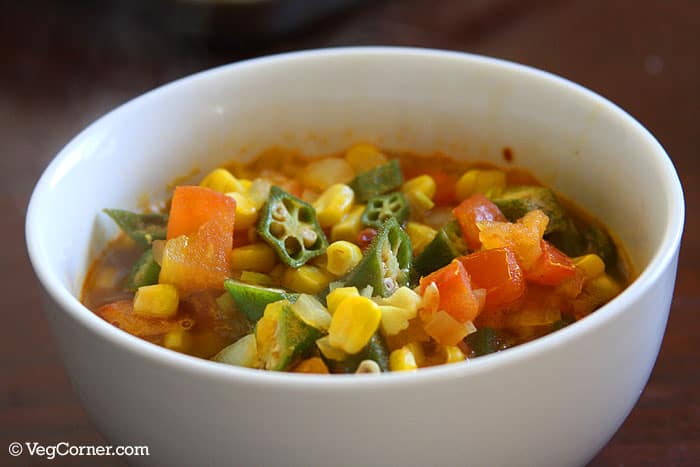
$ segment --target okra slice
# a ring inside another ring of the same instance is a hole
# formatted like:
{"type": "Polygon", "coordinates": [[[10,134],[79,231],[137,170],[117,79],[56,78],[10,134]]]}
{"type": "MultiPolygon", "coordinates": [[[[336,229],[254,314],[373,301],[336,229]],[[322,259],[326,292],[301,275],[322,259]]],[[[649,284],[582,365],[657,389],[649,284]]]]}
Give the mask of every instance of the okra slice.
{"type": "Polygon", "coordinates": [[[365,348],[356,354],[349,355],[345,360],[339,361],[330,359],[326,359],[327,364],[332,373],[355,373],[358,367],[362,361],[367,360],[375,361],[383,372],[389,371],[389,352],[387,344],[379,332],[374,334],[365,348]]]}
{"type": "Polygon", "coordinates": [[[415,259],[413,270],[414,275],[413,279],[417,281],[420,277],[425,276],[442,267],[448,264],[455,258],[463,255],[467,253],[468,249],[463,239],[459,225],[456,220],[452,220],[440,229],[435,237],[415,259]]]}
{"type": "Polygon", "coordinates": [[[481,327],[475,332],[467,336],[465,340],[471,351],[470,357],[475,357],[490,354],[507,348],[507,344],[505,342],[497,333],[493,328],[487,327],[481,327]]]}
{"type": "Polygon", "coordinates": [[[258,354],[264,368],[268,370],[283,371],[293,366],[308,350],[314,346],[316,340],[322,336],[321,331],[305,323],[293,310],[289,301],[283,300],[271,304],[266,307],[263,317],[259,320],[255,330],[258,354]]]}
{"type": "Polygon", "coordinates": [[[134,265],[129,275],[126,280],[125,287],[128,290],[134,292],[140,287],[150,285],[157,284],[160,271],[160,267],[153,257],[153,252],[151,247],[142,254],[134,265]]]}
{"type": "Polygon", "coordinates": [[[140,245],[145,248],[149,247],[153,240],[162,240],[166,239],[168,216],[164,214],[139,214],[124,210],[114,209],[104,209],[104,212],[112,218],[115,222],[126,234],[140,245]]]}
{"type": "Polygon", "coordinates": [[[400,187],[403,182],[403,178],[399,162],[398,160],[392,160],[387,163],[365,172],[358,174],[350,184],[355,194],[355,198],[360,202],[365,202],[376,196],[392,191],[400,187]]]}
{"type": "Polygon", "coordinates": [[[301,266],[312,258],[323,254],[328,246],[328,242],[317,220],[315,209],[308,203],[286,192],[277,186],[273,186],[270,190],[269,198],[263,207],[258,226],[258,233],[277,253],[279,257],[285,264],[296,268],[301,266]]]}
{"type": "Polygon", "coordinates": [[[497,205],[504,215],[509,221],[514,222],[522,217],[529,212],[538,209],[542,210],[549,218],[549,222],[545,234],[556,232],[565,231],[569,227],[570,219],[565,209],[559,201],[553,191],[548,188],[536,186],[519,186],[509,188],[500,193],[498,196],[491,198],[492,202],[497,205]]]}
{"type": "Polygon", "coordinates": [[[262,317],[266,306],[271,303],[286,299],[292,302],[298,297],[298,294],[291,294],[281,289],[269,288],[259,286],[245,283],[231,279],[224,280],[224,287],[234,300],[239,308],[246,316],[250,322],[255,323],[262,317]]]}
{"type": "Polygon", "coordinates": [[[381,227],[385,221],[392,217],[401,225],[407,220],[410,214],[410,208],[406,198],[402,192],[395,192],[385,195],[375,196],[369,200],[360,220],[364,225],[377,228],[381,227]]]}
{"type": "Polygon", "coordinates": [[[399,225],[395,218],[391,218],[385,222],[372,242],[358,265],[343,278],[338,281],[343,287],[355,286],[359,291],[370,285],[373,289],[373,295],[387,297],[400,287],[408,284],[412,258],[411,244],[408,236],[399,225]]]}
{"type": "Polygon", "coordinates": [[[617,261],[617,250],[614,243],[609,235],[603,230],[595,226],[591,226],[584,232],[583,236],[585,240],[585,252],[597,254],[604,262],[607,269],[614,268],[617,261]]]}

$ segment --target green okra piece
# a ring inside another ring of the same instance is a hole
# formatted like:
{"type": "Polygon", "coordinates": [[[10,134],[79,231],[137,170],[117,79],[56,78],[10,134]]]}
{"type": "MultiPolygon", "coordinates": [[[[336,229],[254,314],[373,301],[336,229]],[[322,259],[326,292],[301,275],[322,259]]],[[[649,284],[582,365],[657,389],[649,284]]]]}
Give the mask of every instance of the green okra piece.
{"type": "Polygon", "coordinates": [[[340,361],[336,361],[331,359],[324,359],[332,373],[355,373],[361,362],[365,360],[371,360],[375,361],[383,372],[389,371],[389,349],[384,339],[379,332],[374,334],[365,348],[356,354],[350,355],[344,360],[340,361]]]}
{"type": "Polygon", "coordinates": [[[305,323],[293,310],[289,302],[285,301],[267,308],[263,317],[256,327],[255,332],[258,343],[258,350],[263,349],[259,356],[266,370],[284,371],[289,369],[303,357],[314,345],[316,340],[322,336],[321,331],[305,323]],[[272,336],[260,336],[261,322],[267,319],[271,320],[270,324],[275,325],[275,330],[272,336]],[[265,339],[272,339],[272,342],[264,342],[265,339]]]}
{"type": "Polygon", "coordinates": [[[136,291],[139,287],[157,284],[161,268],[155,260],[153,256],[153,252],[151,247],[142,254],[134,265],[129,275],[126,280],[125,288],[130,291],[136,291]]]}
{"type": "Polygon", "coordinates": [[[408,236],[398,223],[395,218],[390,218],[383,225],[365,253],[359,264],[343,278],[337,282],[345,287],[354,286],[360,291],[369,285],[373,288],[373,295],[386,297],[392,294],[396,289],[409,283],[412,258],[411,242],[408,236]]]}
{"type": "Polygon", "coordinates": [[[308,203],[286,192],[277,186],[273,186],[270,190],[269,198],[263,207],[258,225],[258,233],[277,253],[283,263],[296,268],[301,266],[311,259],[324,253],[328,245],[326,237],[318,222],[315,209],[308,203]]]}
{"type": "Polygon", "coordinates": [[[357,175],[350,184],[355,194],[355,198],[360,202],[365,202],[376,196],[392,191],[400,187],[403,182],[403,177],[398,159],[392,160],[387,163],[357,175]]]}
{"type": "Polygon", "coordinates": [[[403,193],[399,192],[395,192],[390,194],[375,196],[369,200],[361,218],[361,222],[365,225],[370,227],[379,228],[383,225],[385,221],[392,217],[396,219],[399,225],[402,225],[408,218],[410,214],[410,207],[403,193]]]}
{"type": "Polygon", "coordinates": [[[131,238],[137,243],[144,248],[149,247],[153,240],[162,240],[166,239],[168,216],[165,214],[139,214],[125,210],[113,209],[104,209],[104,212],[111,217],[120,228],[131,238]]]}
{"type": "Polygon", "coordinates": [[[415,281],[450,263],[455,258],[467,254],[468,249],[463,239],[459,225],[456,220],[452,220],[440,229],[432,241],[427,245],[422,253],[415,258],[414,262],[413,273],[415,281]]]}
{"type": "Polygon", "coordinates": [[[507,346],[505,343],[493,328],[487,327],[481,327],[475,332],[467,336],[465,340],[471,351],[471,356],[476,357],[493,353],[506,348],[507,346]]]}
{"type": "Polygon", "coordinates": [[[281,289],[263,287],[238,281],[231,279],[224,280],[224,287],[234,300],[239,308],[246,316],[250,322],[255,323],[262,317],[266,306],[271,303],[281,300],[288,300],[292,302],[296,300],[298,294],[289,293],[281,289]]]}

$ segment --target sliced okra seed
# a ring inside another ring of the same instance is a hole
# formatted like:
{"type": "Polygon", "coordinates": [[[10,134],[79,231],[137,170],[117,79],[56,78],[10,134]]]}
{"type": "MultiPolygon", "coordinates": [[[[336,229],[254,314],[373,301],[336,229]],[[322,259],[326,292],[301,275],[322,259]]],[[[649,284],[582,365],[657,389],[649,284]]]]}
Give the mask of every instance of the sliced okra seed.
{"type": "Polygon", "coordinates": [[[286,198],[285,197],[282,201],[285,207],[286,207],[288,211],[292,212],[294,211],[296,206],[294,202],[290,199],[286,198]]]}
{"type": "Polygon", "coordinates": [[[379,365],[373,360],[363,360],[359,365],[356,371],[356,374],[374,374],[381,373],[381,369],[379,365]]]}
{"type": "Polygon", "coordinates": [[[269,228],[270,232],[277,238],[281,238],[284,234],[286,230],[284,224],[283,224],[279,222],[271,222],[269,228]]]}
{"type": "Polygon", "coordinates": [[[272,213],[272,218],[279,221],[283,221],[287,219],[288,214],[287,210],[284,205],[280,204],[278,204],[273,208],[272,213]]]}
{"type": "Polygon", "coordinates": [[[388,278],[384,278],[383,282],[386,290],[393,293],[394,290],[398,288],[397,283],[395,279],[390,277],[386,277],[388,278]]]}
{"type": "Polygon", "coordinates": [[[302,229],[301,236],[304,246],[308,248],[312,247],[316,242],[318,238],[317,233],[310,228],[306,227],[302,229]]]}

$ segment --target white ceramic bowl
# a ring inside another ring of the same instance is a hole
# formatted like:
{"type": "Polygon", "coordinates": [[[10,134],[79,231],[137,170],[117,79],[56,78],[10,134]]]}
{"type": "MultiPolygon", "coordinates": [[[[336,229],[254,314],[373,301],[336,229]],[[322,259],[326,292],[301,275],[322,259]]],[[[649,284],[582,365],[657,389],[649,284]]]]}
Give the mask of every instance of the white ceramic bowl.
{"type": "Polygon", "coordinates": [[[27,241],[32,263],[44,288],[46,314],[79,397],[99,430],[114,444],[149,445],[150,457],[130,457],[130,463],[155,465],[417,465],[559,466],[584,464],[599,451],[623,422],[644,388],[661,344],[672,296],[684,216],[683,192],[671,161],[656,140],[628,114],[599,96],[557,76],[503,61],[460,53],[398,48],[351,48],[294,53],[242,62],[185,78],[135,99],[95,122],[66,146],[45,171],[34,192],[27,215],[27,241]],[[357,141],[372,141],[386,148],[446,152],[455,156],[502,163],[502,147],[512,147],[516,162],[594,213],[623,240],[640,275],[619,297],[578,323],[533,342],[496,354],[459,364],[375,377],[280,374],[232,367],[177,354],[128,335],[92,314],[76,299],[90,259],[116,231],[98,214],[103,207],[135,208],[142,193],[163,194],[167,182],[197,166],[205,170],[236,157],[247,158],[272,145],[291,146],[316,155],[340,150],[357,141]]]}

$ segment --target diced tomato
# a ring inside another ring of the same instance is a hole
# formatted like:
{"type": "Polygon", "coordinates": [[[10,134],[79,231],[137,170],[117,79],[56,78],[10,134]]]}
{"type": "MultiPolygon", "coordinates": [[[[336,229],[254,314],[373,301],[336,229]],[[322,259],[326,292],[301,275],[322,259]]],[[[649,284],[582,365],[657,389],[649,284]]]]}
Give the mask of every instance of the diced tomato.
{"type": "Polygon", "coordinates": [[[486,221],[478,223],[479,238],[484,249],[491,249],[505,247],[512,248],[522,269],[527,270],[535,263],[542,254],[541,245],[541,240],[548,223],[548,218],[540,209],[529,212],[515,223],[494,221],[486,221]]]}
{"type": "Polygon", "coordinates": [[[542,253],[535,263],[526,271],[525,276],[527,281],[543,285],[554,286],[561,284],[565,280],[576,276],[576,268],[570,258],[547,241],[541,240],[540,246],[542,253]]]}
{"type": "Polygon", "coordinates": [[[477,222],[488,221],[507,222],[507,220],[498,207],[482,194],[475,194],[465,200],[452,210],[460,226],[465,240],[470,248],[474,250],[479,248],[481,244],[477,222]]]}
{"type": "Polygon", "coordinates": [[[356,243],[363,251],[367,249],[370,245],[378,233],[376,229],[370,228],[369,227],[362,230],[358,233],[356,243]]]}
{"type": "Polygon", "coordinates": [[[478,252],[458,258],[460,262],[468,273],[473,287],[486,290],[485,310],[491,310],[512,302],[522,296],[525,290],[525,283],[522,272],[514,252],[511,248],[498,248],[478,252]]]}
{"type": "Polygon", "coordinates": [[[183,235],[191,235],[197,232],[202,225],[215,218],[224,217],[228,222],[230,218],[230,245],[232,241],[234,217],[236,207],[236,203],[234,199],[208,188],[196,186],[179,186],[175,188],[170,210],[167,233],[167,240],[183,235]]]}
{"type": "Polygon", "coordinates": [[[155,336],[164,334],[171,330],[181,326],[178,321],[155,318],[150,318],[144,317],[134,314],[132,300],[122,300],[104,305],[97,309],[95,313],[103,319],[125,331],[131,334],[142,338],[155,336]]]}
{"type": "Polygon", "coordinates": [[[440,298],[439,305],[439,310],[443,310],[461,323],[473,320],[479,314],[479,300],[473,293],[469,276],[463,265],[458,261],[452,261],[451,263],[425,277],[420,280],[420,290],[422,295],[427,287],[433,282],[437,286],[440,298]]]}
{"type": "Polygon", "coordinates": [[[219,289],[223,288],[223,281],[229,274],[229,262],[232,246],[236,204],[234,199],[207,188],[192,186],[176,187],[173,198],[168,227],[168,240],[164,249],[159,282],[172,284],[182,291],[187,292],[208,288],[219,289]]]}
{"type": "Polygon", "coordinates": [[[232,240],[233,213],[223,213],[200,227],[196,233],[190,236],[182,235],[167,241],[163,254],[159,282],[173,284],[182,292],[189,292],[205,289],[223,289],[223,282],[230,274],[230,260],[232,240]]]}

